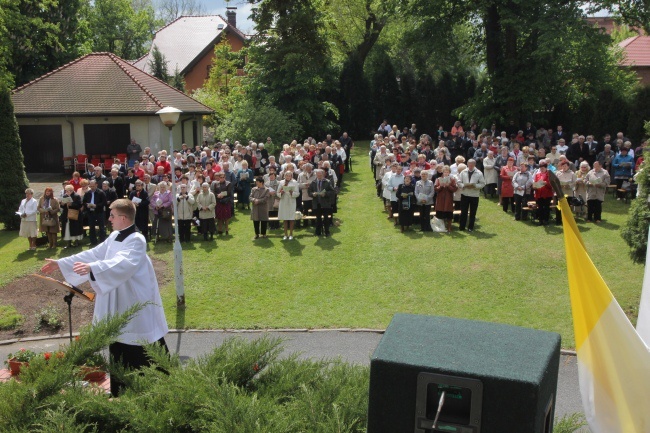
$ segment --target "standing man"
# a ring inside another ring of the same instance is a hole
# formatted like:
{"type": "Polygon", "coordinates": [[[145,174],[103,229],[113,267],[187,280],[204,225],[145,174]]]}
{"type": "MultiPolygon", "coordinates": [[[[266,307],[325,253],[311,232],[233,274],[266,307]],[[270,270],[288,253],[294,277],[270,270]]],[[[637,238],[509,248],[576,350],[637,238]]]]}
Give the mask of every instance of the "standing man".
{"type": "Polygon", "coordinates": [[[142,153],[142,149],[140,145],[136,141],[136,140],[132,138],[130,143],[127,147],[128,166],[132,168],[135,162],[140,160],[140,154],[142,153]]]}
{"type": "Polygon", "coordinates": [[[88,210],[87,214],[90,233],[90,245],[95,247],[98,243],[97,238],[96,226],[99,226],[99,239],[102,243],[106,239],[105,222],[105,209],[107,201],[106,196],[103,190],[97,188],[97,181],[94,179],[89,182],[89,190],[84,194],[83,201],[84,207],[88,210]]]}
{"type": "Polygon", "coordinates": [[[316,223],[315,236],[321,236],[323,229],[326,237],[330,237],[330,231],[331,213],[332,205],[331,198],[334,193],[334,189],[329,180],[325,179],[324,172],[322,169],[315,170],[316,178],[309,186],[308,190],[308,194],[312,199],[312,205],[313,211],[316,216],[316,223]]]}
{"type": "Polygon", "coordinates": [[[341,136],[339,140],[347,156],[345,163],[345,172],[349,172],[351,164],[351,150],[354,145],[353,138],[349,137],[347,132],[344,132],[342,136],[341,136]]]}
{"type": "Polygon", "coordinates": [[[470,159],[467,163],[467,169],[460,173],[458,185],[461,189],[461,200],[460,231],[464,231],[466,226],[469,232],[472,232],[474,228],[475,218],[478,206],[480,192],[485,185],[484,177],[482,172],[476,168],[476,160],[470,159]],[[469,213],[469,222],[468,220],[469,213]]]}
{"type": "MultiPolygon", "coordinates": [[[[152,263],[146,252],[147,245],[144,236],[137,232],[134,224],[135,212],[135,205],[127,199],[119,199],[111,204],[109,218],[112,222],[114,230],[105,242],[94,248],[59,260],[46,259],[47,263],[40,270],[47,274],[59,269],[70,284],[77,285],[89,282],[96,294],[93,320],[96,322],[108,316],[123,313],[136,303],[145,304],[125,327],[115,343],[109,345],[109,353],[113,362],[121,363],[125,368],[137,369],[150,365],[143,343],[157,343],[167,349],[164,337],[167,333],[168,329],[155,274],[152,263]]],[[[120,394],[125,384],[111,376],[111,393],[115,396],[120,394]]]]}

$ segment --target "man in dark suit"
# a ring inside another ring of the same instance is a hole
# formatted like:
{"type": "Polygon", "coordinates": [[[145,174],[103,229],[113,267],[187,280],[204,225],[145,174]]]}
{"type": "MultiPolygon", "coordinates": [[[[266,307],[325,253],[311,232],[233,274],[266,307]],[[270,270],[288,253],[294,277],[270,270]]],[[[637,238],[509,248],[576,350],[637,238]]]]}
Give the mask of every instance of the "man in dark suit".
{"type": "Polygon", "coordinates": [[[313,198],[312,205],[312,209],[316,217],[316,224],[315,235],[320,237],[323,232],[323,228],[326,237],[330,237],[330,231],[329,231],[331,216],[332,205],[331,198],[335,192],[333,187],[329,180],[325,179],[325,172],[321,169],[317,169],[315,172],[317,178],[308,186],[308,195],[313,198]]]}
{"type": "Polygon", "coordinates": [[[354,145],[353,139],[349,136],[347,132],[343,132],[343,133],[339,140],[346,154],[345,167],[345,172],[350,172],[351,156],[351,151],[354,145]]]}
{"type": "Polygon", "coordinates": [[[103,169],[101,166],[97,166],[95,167],[94,168],[94,175],[92,179],[94,179],[97,183],[97,185],[101,187],[101,186],[105,180],[107,180],[106,176],[103,173],[103,169]]]}
{"type": "Polygon", "coordinates": [[[119,175],[119,171],[116,169],[111,169],[110,177],[106,180],[109,182],[109,187],[114,189],[116,193],[118,198],[124,198],[125,190],[123,178],[119,175]]]}
{"type": "Polygon", "coordinates": [[[564,138],[566,143],[568,141],[569,137],[569,135],[563,131],[563,129],[562,125],[558,125],[556,130],[552,135],[551,145],[556,145],[559,139],[564,138]]]}
{"type": "Polygon", "coordinates": [[[97,183],[94,179],[89,182],[89,191],[84,194],[83,201],[83,205],[87,210],[87,214],[90,232],[90,245],[94,246],[98,244],[96,226],[99,226],[99,238],[101,243],[106,239],[105,222],[105,208],[107,201],[105,193],[100,189],[97,188],[97,183]]]}

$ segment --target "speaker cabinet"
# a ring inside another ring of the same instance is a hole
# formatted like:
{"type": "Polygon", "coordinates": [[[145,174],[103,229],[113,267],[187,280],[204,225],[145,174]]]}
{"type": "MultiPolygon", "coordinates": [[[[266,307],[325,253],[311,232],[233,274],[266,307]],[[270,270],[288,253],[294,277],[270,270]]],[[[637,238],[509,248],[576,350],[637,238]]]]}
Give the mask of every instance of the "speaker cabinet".
{"type": "Polygon", "coordinates": [[[553,429],[554,407],[560,356],[560,335],[555,333],[499,324],[443,317],[402,314],[395,314],[371,359],[368,422],[368,433],[431,433],[435,432],[460,433],[550,433],[553,429]],[[444,392],[444,403],[439,404],[444,392]]]}

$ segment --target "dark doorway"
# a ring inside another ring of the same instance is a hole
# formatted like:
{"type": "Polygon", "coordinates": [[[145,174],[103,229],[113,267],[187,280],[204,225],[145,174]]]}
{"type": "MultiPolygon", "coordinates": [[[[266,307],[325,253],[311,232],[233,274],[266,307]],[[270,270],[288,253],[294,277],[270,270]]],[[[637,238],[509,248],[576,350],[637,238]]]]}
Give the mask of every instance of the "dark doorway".
{"type": "Polygon", "coordinates": [[[115,155],[125,153],[131,138],[130,131],[130,124],[85,124],[84,129],[85,151],[90,159],[93,155],[102,155],[106,154],[115,155]]]}
{"type": "Polygon", "coordinates": [[[23,153],[26,172],[31,173],[63,173],[63,151],[62,128],[60,125],[19,125],[19,133],[21,140],[21,148],[23,153]]]}

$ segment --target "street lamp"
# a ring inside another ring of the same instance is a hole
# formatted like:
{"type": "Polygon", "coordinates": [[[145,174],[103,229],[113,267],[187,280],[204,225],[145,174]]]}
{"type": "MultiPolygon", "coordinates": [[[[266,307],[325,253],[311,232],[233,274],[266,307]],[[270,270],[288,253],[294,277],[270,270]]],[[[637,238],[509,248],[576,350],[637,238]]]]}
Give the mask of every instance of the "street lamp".
{"type": "MultiPolygon", "coordinates": [[[[177,307],[184,307],[185,301],[182,262],[182,250],[179,238],[179,233],[178,228],[179,224],[178,215],[178,209],[176,197],[176,183],[174,178],[175,172],[175,158],[172,158],[172,190],[175,240],[173,248],[174,262],[174,270],[177,299],[177,307]]],[[[169,155],[173,155],[173,138],[172,129],[178,121],[182,111],[172,107],[166,107],[156,112],[165,126],[169,127],[169,155]]]]}

